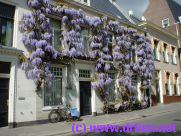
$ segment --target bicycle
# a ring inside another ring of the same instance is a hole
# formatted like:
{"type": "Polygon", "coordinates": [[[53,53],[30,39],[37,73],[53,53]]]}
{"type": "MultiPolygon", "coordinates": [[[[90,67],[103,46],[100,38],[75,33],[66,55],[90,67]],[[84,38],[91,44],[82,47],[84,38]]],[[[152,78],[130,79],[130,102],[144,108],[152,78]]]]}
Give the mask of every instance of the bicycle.
{"type": "Polygon", "coordinates": [[[65,105],[67,106],[58,106],[49,113],[48,118],[51,123],[56,123],[62,121],[79,121],[80,119],[80,117],[78,113],[77,108],[70,108],[70,105],[65,105]]]}

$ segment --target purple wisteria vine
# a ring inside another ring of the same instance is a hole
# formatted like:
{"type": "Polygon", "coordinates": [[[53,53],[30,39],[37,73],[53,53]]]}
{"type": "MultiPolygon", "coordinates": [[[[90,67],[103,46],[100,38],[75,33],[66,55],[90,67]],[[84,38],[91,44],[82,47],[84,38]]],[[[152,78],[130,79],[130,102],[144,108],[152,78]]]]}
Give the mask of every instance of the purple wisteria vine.
{"type": "Polygon", "coordinates": [[[150,35],[137,32],[137,30],[123,26],[121,26],[119,22],[111,20],[105,17],[95,17],[86,15],[83,10],[78,10],[66,8],[60,6],[56,6],[50,5],[49,0],[28,0],[28,5],[32,10],[32,12],[23,16],[22,20],[21,29],[24,33],[23,36],[22,41],[28,50],[30,55],[23,64],[23,68],[26,72],[28,77],[36,82],[37,86],[41,86],[43,83],[52,85],[50,84],[53,79],[53,75],[50,70],[51,64],[53,61],[57,60],[61,57],[76,58],[86,57],[86,59],[97,61],[96,62],[95,70],[96,69],[95,79],[92,83],[92,87],[100,92],[100,94],[105,101],[107,93],[106,88],[113,80],[109,75],[110,71],[116,71],[117,75],[119,75],[115,78],[119,81],[119,85],[123,87],[126,90],[132,92],[136,91],[136,87],[132,82],[132,76],[137,75],[141,80],[142,85],[147,86],[151,85],[152,74],[154,70],[153,53],[149,36],[150,35]],[[60,34],[60,41],[61,51],[56,51],[52,45],[52,32],[49,20],[46,15],[52,15],[56,16],[60,18],[60,25],[62,30],[60,34]],[[91,51],[87,54],[85,51],[85,47],[81,33],[83,29],[88,29],[91,33],[89,40],[90,44],[89,47],[91,51]]]}

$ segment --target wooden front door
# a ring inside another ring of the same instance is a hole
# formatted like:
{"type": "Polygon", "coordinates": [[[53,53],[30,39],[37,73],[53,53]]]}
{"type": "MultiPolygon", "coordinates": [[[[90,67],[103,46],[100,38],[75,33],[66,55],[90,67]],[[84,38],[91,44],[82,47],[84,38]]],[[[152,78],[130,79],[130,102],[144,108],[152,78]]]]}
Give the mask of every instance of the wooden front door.
{"type": "Polygon", "coordinates": [[[0,78],[0,127],[3,127],[8,125],[8,98],[9,98],[8,96],[9,92],[8,94],[9,90],[9,78],[0,78]]]}
{"type": "Polygon", "coordinates": [[[91,115],[91,82],[84,81],[80,81],[79,83],[80,91],[80,114],[81,116],[86,115],[91,115]]]}

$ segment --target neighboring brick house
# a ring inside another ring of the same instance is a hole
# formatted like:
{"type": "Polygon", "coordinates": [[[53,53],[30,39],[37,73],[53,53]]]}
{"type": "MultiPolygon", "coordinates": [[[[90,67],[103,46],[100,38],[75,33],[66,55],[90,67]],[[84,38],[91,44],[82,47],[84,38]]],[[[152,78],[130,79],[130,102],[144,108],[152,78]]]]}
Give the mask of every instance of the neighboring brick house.
{"type": "Polygon", "coordinates": [[[165,28],[176,35],[177,35],[176,24],[177,23],[178,23],[177,25],[179,30],[178,33],[180,36],[181,34],[181,29],[179,29],[180,28],[181,18],[181,2],[180,4],[173,0],[149,0],[149,5],[143,15],[146,19],[147,20],[161,27],[165,28]]]}
{"type": "Polygon", "coordinates": [[[180,64],[178,50],[177,36],[158,26],[150,22],[144,22],[141,21],[137,24],[142,27],[149,32],[152,38],[152,46],[154,50],[155,64],[155,75],[153,80],[152,93],[152,104],[154,105],[158,103],[163,103],[165,104],[175,102],[181,102],[181,89],[180,68],[180,64]]]}
{"type": "Polygon", "coordinates": [[[166,103],[164,104],[175,102],[181,102],[181,82],[179,74],[180,74],[180,63],[178,55],[177,36],[169,33],[169,32],[159,27],[158,26],[148,22],[143,22],[138,25],[143,27],[149,32],[152,37],[152,46],[154,50],[155,64],[155,75],[153,80],[152,95],[152,103],[153,105],[157,103],[166,103]]]}
{"type": "MultiPolygon", "coordinates": [[[[180,21],[179,20],[178,16],[181,15],[181,9],[180,5],[176,3],[172,0],[150,0],[150,3],[147,9],[144,14],[146,21],[143,17],[142,19],[135,16],[134,14],[130,14],[129,17],[132,21],[133,22],[147,31],[151,35],[152,39],[152,46],[154,50],[155,64],[155,75],[153,80],[152,89],[151,94],[152,92],[152,105],[156,105],[158,103],[164,103],[181,102],[181,68],[180,66],[181,64],[179,56],[179,42],[178,38],[177,33],[172,33],[168,30],[166,30],[169,28],[175,28],[175,29],[172,30],[176,30],[176,25],[173,23],[180,21]],[[165,28],[168,28],[167,29],[163,28],[162,25],[162,20],[165,18],[170,18],[172,24],[173,25],[165,28]]],[[[177,24],[179,27],[180,23],[177,24]]]]}
{"type": "Polygon", "coordinates": [[[151,22],[157,25],[166,29],[170,32],[171,32],[176,35],[179,36],[178,43],[179,50],[178,48],[179,54],[179,59],[181,56],[180,57],[181,53],[181,3],[179,3],[174,0],[149,0],[149,5],[144,13],[144,18],[145,16],[146,20],[151,22]]]}

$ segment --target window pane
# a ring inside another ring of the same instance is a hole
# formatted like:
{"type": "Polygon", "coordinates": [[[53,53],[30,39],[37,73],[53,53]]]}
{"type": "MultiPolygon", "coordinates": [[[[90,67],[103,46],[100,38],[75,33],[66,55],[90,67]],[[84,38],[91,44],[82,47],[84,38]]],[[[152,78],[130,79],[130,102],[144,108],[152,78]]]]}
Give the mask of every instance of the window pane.
{"type": "Polygon", "coordinates": [[[56,79],[53,82],[51,87],[46,86],[44,89],[44,105],[47,106],[51,106],[58,105],[62,103],[62,68],[57,67],[53,67],[52,66],[51,71],[54,75],[56,79]]]}
{"type": "Polygon", "coordinates": [[[61,79],[56,79],[53,83],[51,87],[45,87],[44,94],[44,105],[47,106],[51,106],[58,105],[62,103],[62,79],[60,78],[61,79]]]}
{"type": "Polygon", "coordinates": [[[107,98],[109,102],[114,102],[115,100],[115,95],[116,97],[115,90],[115,79],[108,87],[107,85],[107,89],[106,87],[108,94],[109,92],[108,97],[109,98],[107,98]]]}
{"type": "Polygon", "coordinates": [[[83,0],[84,3],[87,3],[87,0],[83,0]]]}
{"type": "Polygon", "coordinates": [[[13,36],[13,20],[2,18],[0,18],[0,44],[7,46],[12,46],[13,36]]]}
{"type": "Polygon", "coordinates": [[[54,29],[54,35],[53,33],[54,38],[53,36],[54,44],[53,42],[54,48],[58,51],[60,51],[60,30],[54,29]]]}
{"type": "Polygon", "coordinates": [[[154,50],[154,56],[156,60],[157,58],[157,45],[155,45],[154,50]]]}
{"type": "Polygon", "coordinates": [[[165,85],[166,91],[166,95],[169,95],[169,86],[167,82],[165,85]]]}
{"type": "Polygon", "coordinates": [[[55,98],[55,103],[53,104],[58,105],[61,103],[62,103],[62,88],[61,90],[62,86],[62,79],[60,79],[56,81],[54,85],[55,87],[55,95],[54,100],[55,98]]]}
{"type": "Polygon", "coordinates": [[[1,62],[0,60],[0,73],[6,74],[10,74],[10,67],[11,63],[7,62],[1,62]]]}
{"type": "Polygon", "coordinates": [[[61,29],[61,25],[60,21],[59,21],[52,19],[51,20],[52,34],[53,34],[52,43],[55,49],[59,51],[60,51],[60,46],[61,48],[60,44],[61,46],[60,39],[61,29]]]}
{"type": "Polygon", "coordinates": [[[90,76],[90,70],[79,70],[79,77],[82,78],[90,78],[91,74],[90,76]]]}
{"type": "Polygon", "coordinates": [[[181,16],[178,17],[180,22],[181,24],[181,16]]]}
{"type": "Polygon", "coordinates": [[[89,53],[89,30],[85,30],[85,29],[81,31],[81,36],[83,39],[83,49],[81,49],[77,48],[78,51],[82,52],[86,55],[90,54],[89,53]]]}
{"type": "Polygon", "coordinates": [[[14,18],[15,8],[14,6],[2,3],[1,1],[0,4],[0,17],[2,17],[12,19],[14,18]]]}
{"type": "Polygon", "coordinates": [[[162,24],[164,28],[168,27],[169,25],[169,19],[164,19],[163,21],[162,19],[162,24]]]}

